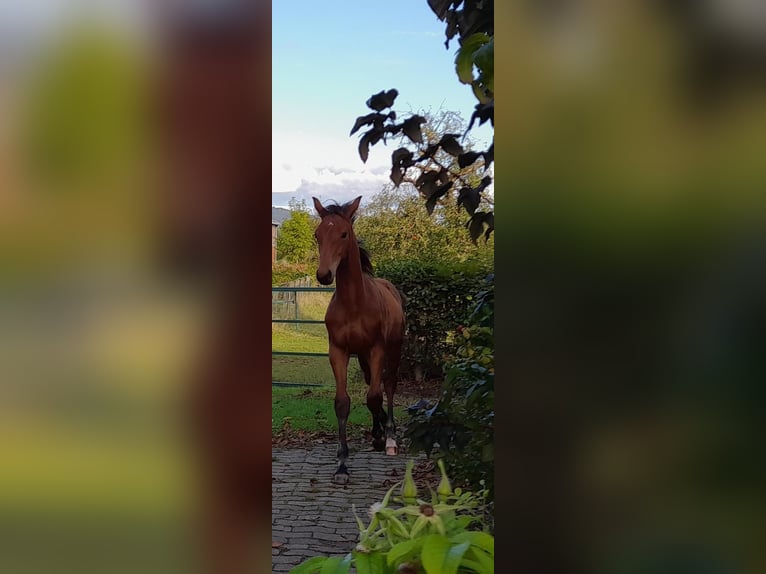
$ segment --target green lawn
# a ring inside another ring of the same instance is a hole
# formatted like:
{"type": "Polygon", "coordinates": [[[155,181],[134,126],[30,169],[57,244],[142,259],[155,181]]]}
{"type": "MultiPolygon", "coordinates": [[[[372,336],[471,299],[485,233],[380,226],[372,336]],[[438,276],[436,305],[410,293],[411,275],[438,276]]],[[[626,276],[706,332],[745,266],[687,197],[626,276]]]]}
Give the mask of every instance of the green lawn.
{"type": "MultiPolygon", "coordinates": [[[[288,420],[291,429],[297,430],[316,431],[322,430],[333,431],[337,429],[337,422],[334,410],[334,386],[324,386],[312,388],[292,388],[276,387],[272,388],[272,430],[279,430],[288,420]]],[[[358,385],[351,385],[349,391],[351,398],[351,412],[349,418],[349,425],[371,426],[371,416],[366,404],[366,388],[358,385]]],[[[395,412],[395,420],[404,420],[405,415],[403,407],[396,407],[395,412]]]]}

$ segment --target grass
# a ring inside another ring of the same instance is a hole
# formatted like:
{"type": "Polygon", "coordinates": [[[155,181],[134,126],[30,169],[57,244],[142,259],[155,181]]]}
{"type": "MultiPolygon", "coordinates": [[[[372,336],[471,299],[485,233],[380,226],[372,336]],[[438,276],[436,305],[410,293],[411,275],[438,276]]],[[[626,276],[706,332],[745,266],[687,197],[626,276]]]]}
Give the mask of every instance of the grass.
{"type": "Polygon", "coordinates": [[[18,302],[24,319],[21,336],[13,323],[0,323],[0,346],[4,399],[0,407],[0,461],[0,572],[125,572],[186,572],[193,547],[186,534],[193,510],[193,474],[175,419],[183,365],[194,350],[200,319],[173,296],[155,298],[142,295],[141,299],[94,299],[87,321],[77,321],[72,328],[60,329],[56,313],[44,314],[31,296],[18,302]]]}
{"type": "MultiPolygon", "coordinates": [[[[334,387],[325,386],[317,388],[291,388],[273,387],[272,392],[272,430],[280,430],[287,421],[291,429],[309,431],[337,431],[337,422],[334,410],[334,387]]],[[[349,425],[356,425],[366,427],[371,425],[371,415],[366,405],[366,388],[351,384],[348,391],[351,398],[351,410],[348,421],[349,425]]],[[[395,407],[395,419],[400,421],[404,419],[404,409],[400,407],[395,407]]]]}

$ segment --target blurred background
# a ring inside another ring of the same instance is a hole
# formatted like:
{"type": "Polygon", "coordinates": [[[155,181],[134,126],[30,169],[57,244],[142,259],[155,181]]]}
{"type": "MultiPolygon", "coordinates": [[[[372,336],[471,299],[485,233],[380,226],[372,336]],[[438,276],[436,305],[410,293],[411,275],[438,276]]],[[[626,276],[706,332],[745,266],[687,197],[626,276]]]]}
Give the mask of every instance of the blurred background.
{"type": "Polygon", "coordinates": [[[512,439],[498,446],[498,471],[510,477],[505,494],[498,492],[497,532],[509,537],[510,564],[528,572],[764,572],[766,564],[764,525],[766,472],[763,455],[766,291],[766,160],[766,4],[755,1],[646,1],[552,0],[498,3],[498,120],[496,170],[497,228],[498,343],[509,350],[499,354],[497,371],[507,384],[498,389],[498,429],[512,439]]]}
{"type": "MultiPolygon", "coordinates": [[[[124,1],[8,0],[0,5],[0,572],[191,572],[192,472],[179,409],[209,313],[207,295],[192,281],[169,281],[158,261],[163,212],[158,186],[163,163],[157,131],[164,121],[155,98],[159,63],[157,18],[159,3],[124,1]]],[[[183,5],[203,20],[215,19],[220,11],[208,4],[167,2],[161,6],[183,5]]]]}

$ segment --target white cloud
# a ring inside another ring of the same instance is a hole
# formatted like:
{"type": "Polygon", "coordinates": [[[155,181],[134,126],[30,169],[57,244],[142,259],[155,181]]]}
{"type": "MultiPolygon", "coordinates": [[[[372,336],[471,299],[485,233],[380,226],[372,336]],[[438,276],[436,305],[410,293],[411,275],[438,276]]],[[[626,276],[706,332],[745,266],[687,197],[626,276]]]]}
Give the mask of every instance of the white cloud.
{"type": "Polygon", "coordinates": [[[272,187],[273,205],[278,206],[286,205],[290,198],[305,199],[310,203],[311,196],[315,195],[324,200],[346,201],[360,195],[368,197],[381,189],[387,182],[390,169],[390,149],[380,144],[371,150],[367,163],[362,163],[357,151],[358,141],[355,137],[341,138],[297,131],[272,132],[272,187]]]}

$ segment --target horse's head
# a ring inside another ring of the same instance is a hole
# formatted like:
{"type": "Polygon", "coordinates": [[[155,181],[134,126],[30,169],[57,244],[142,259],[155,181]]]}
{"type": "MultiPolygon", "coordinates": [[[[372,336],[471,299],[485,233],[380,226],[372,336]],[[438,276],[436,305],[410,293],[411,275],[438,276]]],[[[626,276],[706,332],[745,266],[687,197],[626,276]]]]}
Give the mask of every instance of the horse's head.
{"type": "Polygon", "coordinates": [[[329,285],[333,281],[339,265],[348,255],[351,247],[357,245],[353,230],[353,217],[360,204],[361,195],[354,200],[344,205],[335,205],[323,206],[317,198],[313,198],[315,208],[322,221],[315,231],[315,235],[319,248],[319,264],[316,274],[317,280],[324,285],[329,285]]]}

